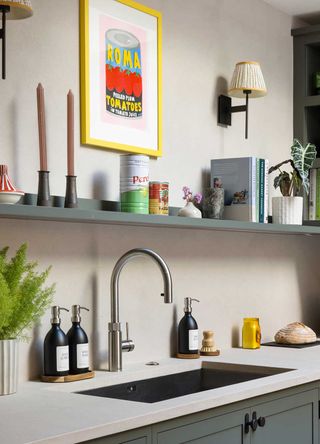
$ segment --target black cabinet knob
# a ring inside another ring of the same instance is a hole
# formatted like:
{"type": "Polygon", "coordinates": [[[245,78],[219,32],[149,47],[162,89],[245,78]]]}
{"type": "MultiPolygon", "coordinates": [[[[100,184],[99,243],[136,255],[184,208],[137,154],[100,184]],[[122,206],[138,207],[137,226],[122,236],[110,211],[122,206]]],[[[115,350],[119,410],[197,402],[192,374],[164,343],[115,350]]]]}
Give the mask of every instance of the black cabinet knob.
{"type": "Polygon", "coordinates": [[[257,421],[259,426],[262,427],[264,427],[266,422],[265,417],[261,417],[263,416],[259,417],[257,421]]]}
{"type": "Polygon", "coordinates": [[[250,432],[250,426],[252,430],[255,431],[257,430],[258,424],[257,416],[256,412],[253,412],[252,415],[252,419],[250,422],[249,417],[250,419],[249,414],[246,414],[245,417],[245,425],[244,430],[246,434],[250,432]]]}

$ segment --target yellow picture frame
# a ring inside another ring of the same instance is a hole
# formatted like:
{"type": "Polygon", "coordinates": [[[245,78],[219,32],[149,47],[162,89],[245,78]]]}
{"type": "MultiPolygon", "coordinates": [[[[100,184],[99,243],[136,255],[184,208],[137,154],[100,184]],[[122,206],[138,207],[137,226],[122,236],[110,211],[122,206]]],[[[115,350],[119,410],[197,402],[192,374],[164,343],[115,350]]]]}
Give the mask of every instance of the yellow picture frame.
{"type": "Polygon", "coordinates": [[[130,153],[135,153],[148,155],[154,157],[158,157],[162,156],[162,14],[159,12],[138,3],[132,0],[114,0],[114,1],[156,18],[157,28],[156,32],[157,40],[156,44],[157,52],[156,58],[157,62],[157,133],[156,137],[157,141],[157,146],[143,147],[127,144],[119,143],[115,141],[110,141],[99,138],[93,137],[91,129],[92,123],[90,112],[90,62],[89,21],[89,16],[90,0],[80,0],[80,95],[81,117],[81,143],[88,146],[130,153]]]}

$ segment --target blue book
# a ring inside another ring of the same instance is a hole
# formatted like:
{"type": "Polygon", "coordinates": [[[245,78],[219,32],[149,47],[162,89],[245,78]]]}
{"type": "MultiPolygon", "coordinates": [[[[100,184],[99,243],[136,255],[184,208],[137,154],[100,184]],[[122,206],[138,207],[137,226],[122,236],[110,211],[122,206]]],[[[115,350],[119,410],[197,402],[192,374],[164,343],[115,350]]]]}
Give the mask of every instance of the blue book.
{"type": "Polygon", "coordinates": [[[225,205],[223,217],[225,219],[248,221],[257,222],[256,184],[257,172],[257,161],[256,157],[243,157],[241,158],[215,159],[211,160],[211,184],[213,184],[215,179],[221,180],[225,195],[225,205]]]}

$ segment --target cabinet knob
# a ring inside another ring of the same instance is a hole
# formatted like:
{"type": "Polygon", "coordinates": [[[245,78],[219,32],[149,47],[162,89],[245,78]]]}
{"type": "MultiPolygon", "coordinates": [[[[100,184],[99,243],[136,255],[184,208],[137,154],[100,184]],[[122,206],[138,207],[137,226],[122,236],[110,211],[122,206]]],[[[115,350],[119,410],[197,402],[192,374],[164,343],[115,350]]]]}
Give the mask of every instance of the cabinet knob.
{"type": "Polygon", "coordinates": [[[266,421],[265,417],[260,416],[257,421],[259,426],[262,427],[264,427],[266,422],[266,421]]]}
{"type": "Polygon", "coordinates": [[[246,414],[245,417],[245,425],[244,430],[246,434],[250,432],[250,426],[252,430],[255,431],[257,430],[258,424],[257,415],[255,411],[252,414],[252,419],[250,422],[249,417],[250,419],[249,414],[246,414]]]}

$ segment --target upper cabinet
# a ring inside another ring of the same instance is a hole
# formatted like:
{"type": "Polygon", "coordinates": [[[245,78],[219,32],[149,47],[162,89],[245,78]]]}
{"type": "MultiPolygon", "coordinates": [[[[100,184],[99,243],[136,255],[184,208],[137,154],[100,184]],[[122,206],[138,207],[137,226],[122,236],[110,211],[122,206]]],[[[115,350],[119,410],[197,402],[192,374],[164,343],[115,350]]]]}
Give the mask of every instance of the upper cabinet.
{"type": "Polygon", "coordinates": [[[316,144],[318,153],[316,157],[320,157],[320,133],[319,128],[320,122],[320,25],[316,25],[303,28],[299,28],[292,31],[294,42],[294,136],[304,143],[310,142],[316,144]],[[317,86],[316,73],[319,73],[318,85],[317,86]]]}

